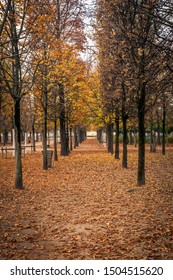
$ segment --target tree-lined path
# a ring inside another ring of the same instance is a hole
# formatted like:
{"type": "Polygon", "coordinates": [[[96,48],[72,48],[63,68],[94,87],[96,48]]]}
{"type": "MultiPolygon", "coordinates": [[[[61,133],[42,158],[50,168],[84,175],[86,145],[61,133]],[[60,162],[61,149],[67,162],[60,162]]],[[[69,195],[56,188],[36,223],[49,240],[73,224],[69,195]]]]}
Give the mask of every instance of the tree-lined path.
{"type": "Polygon", "coordinates": [[[7,259],[169,259],[173,259],[172,198],[172,169],[173,157],[172,148],[168,148],[167,155],[163,158],[160,151],[153,155],[147,149],[146,160],[147,181],[145,187],[137,187],[136,183],[137,161],[137,151],[133,146],[129,146],[129,169],[122,169],[120,161],[115,161],[113,156],[107,153],[106,149],[98,145],[97,139],[87,139],[67,157],[59,157],[59,161],[53,163],[53,167],[47,171],[42,170],[42,155],[40,151],[32,154],[28,154],[22,159],[24,168],[23,172],[25,189],[21,191],[13,188],[15,159],[0,159],[1,170],[0,183],[1,188],[0,199],[1,206],[0,221],[0,259],[7,259]]]}

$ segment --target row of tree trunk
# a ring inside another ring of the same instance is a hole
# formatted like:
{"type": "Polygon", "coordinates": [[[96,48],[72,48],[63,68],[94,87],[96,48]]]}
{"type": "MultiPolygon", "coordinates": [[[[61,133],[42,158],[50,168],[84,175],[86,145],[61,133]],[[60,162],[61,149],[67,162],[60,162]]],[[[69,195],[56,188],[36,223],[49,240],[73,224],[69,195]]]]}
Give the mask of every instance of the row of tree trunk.
{"type": "MultiPolygon", "coordinates": [[[[145,183],[145,134],[144,116],[143,113],[140,117],[140,120],[138,134],[139,138],[138,143],[138,185],[144,185],[145,183]]],[[[128,151],[127,147],[128,143],[132,145],[132,131],[129,132],[129,136],[128,138],[127,121],[128,117],[125,112],[126,111],[122,109],[122,113],[123,135],[123,147],[122,162],[122,166],[123,168],[127,168],[128,164],[128,151]]],[[[113,142],[114,144],[113,135],[114,123],[108,123],[106,129],[107,131],[107,148],[109,153],[113,154],[114,153],[113,142]]],[[[119,151],[119,145],[120,127],[119,123],[120,121],[119,117],[115,117],[115,128],[116,132],[115,145],[115,159],[119,159],[120,158],[119,151]]],[[[162,125],[162,155],[165,155],[165,136],[166,116],[166,112],[164,108],[163,112],[162,125]]],[[[150,152],[156,152],[156,143],[152,128],[151,126],[150,137],[150,152]]],[[[101,128],[103,129],[98,130],[97,137],[98,141],[102,143],[102,133],[104,133],[105,129],[105,128],[101,128]]],[[[137,143],[136,136],[136,132],[134,132],[134,140],[135,148],[137,143]]],[[[161,145],[161,143],[160,135],[158,132],[158,137],[161,145]]]]}
{"type": "MultiPolygon", "coordinates": [[[[16,171],[15,188],[19,189],[23,189],[22,169],[21,150],[22,150],[21,143],[21,131],[20,108],[20,104],[21,98],[14,98],[14,119],[15,141],[15,149],[16,171]]],[[[63,86],[59,85],[59,97],[60,103],[59,114],[60,130],[61,152],[61,156],[65,156],[69,155],[70,151],[72,148],[72,128],[70,128],[70,140],[69,137],[69,131],[68,122],[66,117],[65,104],[65,99],[63,86]]],[[[43,147],[43,169],[46,170],[48,169],[47,148],[47,129],[48,107],[48,95],[46,73],[47,69],[45,68],[43,83],[43,125],[42,129],[43,133],[43,137],[42,141],[43,147]]],[[[84,127],[77,126],[74,130],[74,147],[75,147],[84,140],[86,136],[86,132],[84,127]]],[[[58,119],[55,115],[54,122],[54,160],[58,160],[57,147],[57,123],[58,119]]],[[[33,136],[35,132],[34,127],[34,122],[33,125],[33,136]]],[[[35,139],[34,137],[31,138],[35,139]]],[[[57,107],[56,110],[57,112],[57,107]]]]}

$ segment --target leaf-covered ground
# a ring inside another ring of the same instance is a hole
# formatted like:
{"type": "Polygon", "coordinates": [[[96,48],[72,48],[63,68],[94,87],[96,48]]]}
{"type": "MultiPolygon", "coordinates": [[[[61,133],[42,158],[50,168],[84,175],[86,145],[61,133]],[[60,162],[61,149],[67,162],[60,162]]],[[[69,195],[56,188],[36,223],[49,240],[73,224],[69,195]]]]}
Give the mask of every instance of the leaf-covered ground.
{"type": "Polygon", "coordinates": [[[53,163],[53,167],[47,171],[42,171],[42,155],[40,149],[34,154],[28,153],[23,160],[23,169],[25,190],[21,191],[14,189],[14,158],[0,159],[0,259],[173,259],[173,149],[168,147],[166,157],[162,156],[159,149],[156,154],[146,153],[146,174],[147,182],[144,187],[136,187],[137,161],[137,151],[133,146],[129,146],[128,169],[122,169],[120,160],[116,161],[113,156],[107,153],[102,146],[99,149],[96,139],[88,139],[67,157],[59,157],[59,161],[53,163]]]}

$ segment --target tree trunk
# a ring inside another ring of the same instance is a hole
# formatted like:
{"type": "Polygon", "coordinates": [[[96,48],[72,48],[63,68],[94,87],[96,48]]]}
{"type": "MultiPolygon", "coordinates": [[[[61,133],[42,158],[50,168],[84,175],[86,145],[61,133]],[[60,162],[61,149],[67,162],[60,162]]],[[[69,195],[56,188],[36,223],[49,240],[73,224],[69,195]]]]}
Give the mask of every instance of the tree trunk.
{"type": "Polygon", "coordinates": [[[84,142],[83,141],[83,131],[80,127],[79,133],[80,143],[84,142]]]}
{"type": "Polygon", "coordinates": [[[128,140],[127,129],[127,118],[128,118],[126,110],[126,94],[124,82],[122,84],[122,114],[123,130],[123,151],[122,166],[123,168],[127,168],[127,144],[128,140]]]}
{"type": "Polygon", "coordinates": [[[39,142],[39,136],[37,131],[36,134],[36,142],[39,142]]]}
{"type": "Polygon", "coordinates": [[[42,138],[43,144],[43,169],[46,170],[48,169],[47,162],[47,89],[44,85],[43,94],[43,103],[44,101],[43,108],[43,140],[42,138]]]}
{"type": "Polygon", "coordinates": [[[166,152],[165,148],[165,144],[166,140],[165,142],[166,127],[166,111],[165,102],[165,98],[163,98],[163,111],[162,126],[162,134],[163,134],[162,138],[163,136],[162,141],[162,155],[165,155],[165,150],[166,152]]]}
{"type": "Polygon", "coordinates": [[[57,145],[57,121],[55,116],[54,121],[54,161],[58,161],[57,145]]]}
{"type": "Polygon", "coordinates": [[[73,145],[72,136],[72,128],[70,126],[70,151],[74,150],[73,149],[73,145]]]}
{"type": "Polygon", "coordinates": [[[54,139],[53,137],[54,145],[54,161],[58,161],[58,157],[57,146],[57,113],[56,115],[57,109],[57,92],[58,91],[54,92],[54,137],[53,135],[54,139]]]}
{"type": "Polygon", "coordinates": [[[75,125],[74,130],[74,147],[75,149],[78,145],[77,136],[77,130],[75,125]]]}
{"type": "Polygon", "coordinates": [[[116,117],[115,121],[116,129],[116,137],[115,152],[115,159],[119,159],[119,117],[116,117]]]}
{"type": "Polygon", "coordinates": [[[154,144],[153,137],[153,130],[152,119],[152,115],[150,118],[150,152],[153,152],[153,142],[154,144]]]}
{"type": "Polygon", "coordinates": [[[108,143],[108,153],[114,154],[113,153],[113,124],[108,124],[107,127],[108,143]]]}
{"type": "Polygon", "coordinates": [[[68,156],[70,152],[69,145],[69,132],[68,125],[66,122],[65,135],[65,141],[67,154],[68,156]]]}
{"type": "Polygon", "coordinates": [[[47,146],[50,147],[50,131],[48,129],[47,134],[47,146]]]}
{"type": "Polygon", "coordinates": [[[15,152],[16,170],[15,187],[15,188],[19,189],[23,189],[24,188],[23,186],[22,169],[21,149],[21,136],[20,131],[21,133],[20,120],[20,98],[18,98],[14,100],[14,115],[15,133],[15,152]]]}
{"type": "Polygon", "coordinates": [[[7,143],[8,141],[8,133],[6,129],[3,134],[4,143],[4,147],[7,143]]]}
{"type": "Polygon", "coordinates": [[[160,120],[158,110],[157,111],[157,144],[160,145],[161,145],[161,138],[160,131],[161,133],[160,120]]]}
{"type": "Polygon", "coordinates": [[[159,123],[157,134],[157,144],[160,145],[161,145],[161,140],[160,129],[160,125],[159,123]]]}
{"type": "Polygon", "coordinates": [[[133,139],[132,134],[132,130],[130,128],[129,133],[129,145],[133,145],[133,139]]]}
{"type": "Polygon", "coordinates": [[[61,156],[67,156],[68,154],[66,142],[66,131],[65,114],[65,103],[64,88],[62,84],[60,84],[59,86],[59,90],[60,106],[60,118],[59,116],[60,124],[60,130],[61,146],[61,156]]]}
{"type": "Polygon", "coordinates": [[[138,186],[144,185],[145,183],[145,86],[143,85],[141,89],[141,97],[139,101],[138,108],[138,123],[139,139],[138,158],[138,177],[137,182],[138,186]]]}
{"type": "Polygon", "coordinates": [[[79,126],[77,126],[76,130],[77,138],[77,142],[79,146],[80,144],[80,130],[79,126]]]}
{"type": "Polygon", "coordinates": [[[135,128],[134,130],[134,143],[135,149],[137,146],[137,133],[135,128]]]}
{"type": "Polygon", "coordinates": [[[34,121],[32,124],[32,142],[34,153],[36,151],[35,138],[35,130],[34,121]]]}
{"type": "Polygon", "coordinates": [[[153,133],[153,124],[152,117],[151,115],[150,124],[150,151],[151,153],[155,153],[156,151],[156,144],[154,140],[155,140],[153,133]]]}
{"type": "Polygon", "coordinates": [[[127,168],[127,144],[128,140],[127,133],[127,117],[126,115],[124,116],[122,122],[123,120],[123,151],[122,166],[123,168],[127,168]]]}

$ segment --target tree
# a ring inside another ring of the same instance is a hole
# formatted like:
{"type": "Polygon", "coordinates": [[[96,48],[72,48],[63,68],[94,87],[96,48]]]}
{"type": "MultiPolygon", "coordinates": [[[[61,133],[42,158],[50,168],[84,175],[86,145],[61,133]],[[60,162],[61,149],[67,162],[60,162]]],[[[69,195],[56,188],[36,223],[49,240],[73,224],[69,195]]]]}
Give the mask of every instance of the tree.
{"type": "Polygon", "coordinates": [[[30,37],[31,33],[31,28],[35,22],[36,18],[31,19],[29,16],[32,10],[32,2],[25,0],[21,1],[10,1],[8,11],[8,17],[7,17],[2,31],[1,42],[1,53],[0,51],[1,58],[0,65],[1,73],[1,77],[3,81],[4,87],[4,92],[10,94],[13,100],[14,106],[14,116],[15,142],[16,174],[15,185],[16,189],[23,189],[22,167],[21,154],[21,110],[20,106],[22,97],[27,94],[31,90],[33,83],[33,70],[29,59],[31,55],[32,47],[31,47],[33,42],[30,37]]]}
{"type": "MultiPolygon", "coordinates": [[[[118,97],[117,93],[120,89],[120,85],[123,84],[122,91],[128,95],[126,99],[122,93],[123,101],[130,99],[133,104],[132,109],[137,111],[138,121],[139,144],[138,153],[138,170],[137,183],[139,186],[145,184],[145,116],[147,111],[155,104],[157,99],[162,93],[169,86],[168,77],[170,78],[170,74],[167,68],[164,51],[165,47],[170,52],[170,42],[171,38],[170,23],[171,25],[170,17],[172,9],[170,0],[168,4],[164,1],[122,1],[107,1],[97,0],[98,12],[98,25],[99,23],[98,33],[102,40],[98,40],[99,52],[105,54],[100,57],[101,65],[101,78],[104,88],[104,92],[108,100],[113,100],[114,95],[118,97]],[[163,21],[167,27],[163,26],[163,21]],[[121,83],[117,82],[118,79],[121,83]]],[[[122,111],[126,112],[122,116],[125,129],[126,123],[125,117],[127,112],[123,109],[129,107],[126,102],[122,102],[122,111]]],[[[126,160],[126,147],[124,142],[124,155],[126,160]]],[[[126,129],[124,131],[124,137],[126,134],[126,129]]]]}
{"type": "Polygon", "coordinates": [[[11,0],[7,0],[6,4],[5,1],[0,1],[1,10],[1,14],[2,18],[0,25],[0,37],[2,34],[3,30],[5,26],[5,24],[7,20],[8,15],[10,8],[11,4],[11,0]]]}
{"type": "Polygon", "coordinates": [[[21,55],[20,40],[23,35],[24,21],[26,14],[26,9],[25,4],[23,11],[20,5],[18,6],[13,0],[9,4],[8,10],[9,14],[7,23],[5,30],[7,35],[6,39],[8,35],[11,43],[6,46],[6,54],[3,48],[1,55],[2,60],[1,61],[1,69],[3,78],[6,84],[6,88],[12,97],[14,102],[14,122],[16,141],[15,140],[16,148],[15,146],[16,154],[16,172],[15,187],[19,189],[23,189],[22,169],[21,154],[21,137],[20,133],[21,129],[20,122],[20,103],[22,95],[22,89],[21,85],[23,84],[21,63],[23,52],[21,55]],[[6,61],[5,56],[7,57],[8,61],[6,61]],[[17,9],[20,8],[20,10],[17,9]]]}
{"type": "MultiPolygon", "coordinates": [[[[55,24],[56,28],[56,36],[59,41],[66,41],[76,49],[81,50],[83,46],[84,36],[82,31],[83,27],[83,23],[82,19],[84,11],[84,6],[80,0],[75,0],[71,1],[67,0],[61,1],[57,0],[56,3],[55,24]]],[[[60,124],[61,146],[61,155],[66,156],[69,154],[68,142],[69,142],[68,130],[67,119],[65,108],[66,107],[65,102],[65,97],[64,86],[62,82],[64,76],[61,76],[58,82],[59,86],[59,97],[60,105],[59,109],[60,111],[59,118],[60,124]]],[[[62,48],[60,48],[60,52],[64,52],[62,48]]],[[[59,63],[62,64],[60,59],[59,63]]]]}

